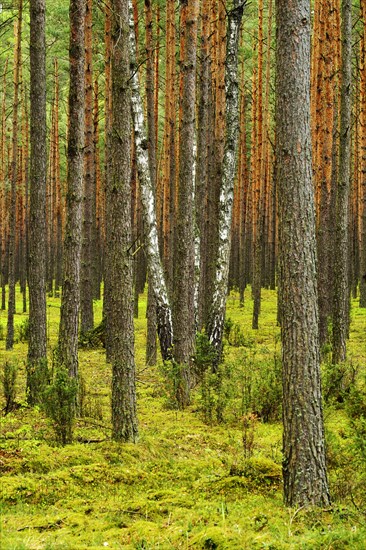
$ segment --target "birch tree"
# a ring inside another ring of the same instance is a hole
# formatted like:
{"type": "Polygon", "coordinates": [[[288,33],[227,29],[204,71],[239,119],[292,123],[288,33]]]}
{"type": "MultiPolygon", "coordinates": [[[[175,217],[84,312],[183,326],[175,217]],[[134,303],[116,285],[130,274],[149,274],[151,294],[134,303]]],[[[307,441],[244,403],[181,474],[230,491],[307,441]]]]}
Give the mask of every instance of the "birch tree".
{"type": "Polygon", "coordinates": [[[135,137],[136,156],[137,168],[141,192],[141,200],[143,208],[143,213],[145,236],[145,245],[148,267],[148,279],[154,290],[157,314],[157,328],[163,360],[172,359],[173,332],[171,311],[162,265],[160,260],[155,202],[155,198],[150,175],[147,141],[144,118],[143,106],[140,92],[137,65],[136,50],[136,43],[132,4],[131,0],[129,4],[130,50],[131,86],[131,106],[135,137]]]}
{"type": "Polygon", "coordinates": [[[217,353],[217,364],[221,356],[223,331],[224,324],[228,281],[231,238],[231,225],[233,198],[234,180],[236,172],[239,129],[239,97],[238,74],[238,55],[240,28],[245,3],[241,0],[234,0],[234,5],[228,14],[227,48],[226,61],[225,84],[226,106],[226,134],[219,207],[219,242],[211,310],[207,327],[208,336],[217,353]]]}

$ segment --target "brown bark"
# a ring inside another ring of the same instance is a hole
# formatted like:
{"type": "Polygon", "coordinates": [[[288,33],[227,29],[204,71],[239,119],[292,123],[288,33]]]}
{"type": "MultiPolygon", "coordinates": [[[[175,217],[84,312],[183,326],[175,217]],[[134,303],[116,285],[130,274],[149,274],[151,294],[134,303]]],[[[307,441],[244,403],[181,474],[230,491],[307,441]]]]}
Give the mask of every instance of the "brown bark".
{"type": "Polygon", "coordinates": [[[173,319],[174,335],[174,359],[181,368],[181,377],[178,390],[177,398],[179,406],[184,407],[189,403],[190,384],[189,379],[189,369],[194,349],[195,321],[194,314],[194,281],[195,277],[194,262],[194,205],[195,147],[195,76],[197,49],[198,0],[189,0],[181,3],[181,46],[180,69],[182,92],[180,99],[181,118],[179,131],[179,180],[177,201],[178,205],[176,224],[176,242],[174,258],[175,268],[173,319]]]}
{"type": "Polygon", "coordinates": [[[84,127],[85,108],[84,104],[85,92],[85,66],[84,43],[85,5],[84,0],[70,0],[70,50],[69,118],[68,137],[68,167],[66,203],[67,215],[64,243],[64,266],[59,333],[58,351],[60,364],[64,365],[68,370],[70,376],[77,378],[78,374],[78,339],[80,300],[80,270],[82,230],[82,201],[83,179],[84,127]]]}
{"type": "MultiPolygon", "coordinates": [[[[157,135],[155,126],[156,122],[155,103],[155,91],[154,87],[157,83],[154,82],[154,64],[153,41],[153,17],[151,0],[145,0],[145,24],[146,64],[146,80],[145,84],[146,92],[147,128],[149,163],[151,181],[154,192],[156,195],[157,181],[157,135]]],[[[157,346],[156,336],[157,332],[156,319],[156,308],[153,291],[150,284],[148,285],[147,312],[146,362],[150,365],[156,364],[157,346]]]]}
{"type": "Polygon", "coordinates": [[[29,296],[29,342],[27,362],[27,383],[28,401],[32,404],[38,401],[40,397],[36,392],[40,390],[35,383],[32,375],[41,361],[45,361],[47,357],[47,328],[46,305],[46,259],[45,255],[46,233],[46,160],[47,156],[46,143],[46,54],[45,31],[45,0],[31,0],[30,7],[30,51],[31,73],[30,104],[30,137],[31,143],[30,186],[29,235],[28,262],[29,296]]]}
{"type": "Polygon", "coordinates": [[[92,0],[86,0],[85,23],[85,133],[84,156],[84,170],[83,211],[82,254],[81,269],[80,292],[80,329],[81,333],[85,333],[93,328],[94,321],[93,308],[93,282],[95,278],[95,183],[94,160],[93,119],[93,84],[92,61],[92,0]]]}
{"type": "Polygon", "coordinates": [[[284,495],[285,503],[290,506],[329,505],[329,496],[326,473],[321,394],[316,275],[316,251],[314,197],[312,184],[311,161],[310,96],[310,3],[306,0],[299,0],[296,5],[285,0],[276,0],[277,42],[277,95],[276,118],[276,146],[280,228],[281,324],[283,379],[283,455],[284,495]]]}
{"type": "Polygon", "coordinates": [[[359,158],[360,166],[361,204],[361,218],[360,222],[361,228],[361,235],[360,282],[360,307],[366,307],[366,0],[361,0],[361,5],[363,25],[363,32],[361,44],[360,73],[360,160],[359,158]]]}
{"type": "Polygon", "coordinates": [[[127,0],[112,0],[112,114],[111,159],[112,163],[106,203],[107,212],[106,283],[110,297],[110,301],[106,321],[106,328],[110,335],[110,357],[112,364],[112,436],[116,441],[135,441],[138,435],[136,409],[133,308],[133,293],[131,233],[131,219],[130,154],[131,138],[129,72],[129,8],[127,0]]]}
{"type": "Polygon", "coordinates": [[[252,284],[253,308],[252,329],[258,329],[259,313],[260,315],[262,265],[263,227],[264,195],[264,163],[265,163],[263,143],[263,0],[259,0],[258,7],[258,57],[257,80],[257,103],[255,124],[257,125],[256,134],[254,169],[253,175],[254,181],[254,225],[255,231],[253,237],[253,271],[252,284]]]}
{"type": "Polygon", "coordinates": [[[6,203],[6,199],[5,178],[7,170],[6,153],[6,98],[8,59],[6,59],[4,66],[4,72],[2,82],[2,91],[1,116],[0,156],[0,240],[0,270],[2,293],[2,304],[1,308],[5,310],[5,274],[6,252],[7,226],[6,203]]]}
{"type": "Polygon", "coordinates": [[[99,142],[99,88],[98,77],[96,77],[94,83],[94,96],[93,119],[93,132],[94,154],[95,195],[96,197],[95,201],[96,217],[95,221],[96,243],[96,251],[94,259],[96,272],[95,275],[93,295],[95,299],[99,300],[101,295],[100,290],[102,276],[104,229],[105,208],[101,177],[100,151],[99,142]]]}
{"type": "Polygon", "coordinates": [[[342,41],[341,74],[340,139],[339,172],[337,185],[336,208],[334,262],[334,291],[333,314],[333,347],[332,362],[336,364],[346,359],[346,342],[348,331],[349,302],[350,298],[349,291],[348,263],[349,243],[348,225],[349,221],[350,168],[351,154],[351,94],[352,72],[352,17],[351,0],[342,0],[342,41]]]}
{"type": "Polygon", "coordinates": [[[13,348],[14,340],[14,317],[16,304],[15,303],[15,293],[16,275],[15,271],[16,237],[16,192],[18,173],[19,168],[18,161],[18,120],[19,98],[19,77],[21,58],[22,11],[23,7],[22,0],[19,0],[18,13],[18,17],[15,21],[14,26],[15,43],[14,48],[14,96],[13,100],[12,139],[11,183],[11,190],[9,212],[8,268],[8,282],[9,286],[8,305],[8,321],[7,326],[6,349],[9,350],[13,348]]]}

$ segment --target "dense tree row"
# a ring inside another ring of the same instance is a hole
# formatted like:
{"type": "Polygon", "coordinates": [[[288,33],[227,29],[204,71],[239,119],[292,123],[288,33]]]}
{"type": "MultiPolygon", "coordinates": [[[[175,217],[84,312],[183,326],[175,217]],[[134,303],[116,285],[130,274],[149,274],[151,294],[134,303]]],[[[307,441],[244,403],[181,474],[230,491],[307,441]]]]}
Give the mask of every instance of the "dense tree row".
{"type": "Polygon", "coordinates": [[[227,290],[238,289],[242,306],[246,286],[252,285],[254,330],[260,323],[261,287],[279,288],[278,320],[283,330],[285,487],[287,503],[329,502],[325,473],[319,366],[321,346],[332,343],[334,363],[345,361],[351,293],[360,292],[360,307],[366,306],[366,2],[361,0],[352,13],[350,0],[314,0],[312,21],[309,1],[299,0],[293,10],[285,1],[260,0],[247,6],[245,1],[192,0],[177,2],[111,0],[102,5],[91,0],[70,0],[70,36],[64,30],[65,9],[56,1],[48,1],[49,23],[45,28],[45,0],[31,0],[28,15],[19,0],[16,7],[2,10],[0,30],[5,49],[0,56],[2,77],[0,141],[0,213],[2,308],[8,308],[7,349],[14,345],[15,283],[20,282],[25,309],[28,282],[30,331],[27,373],[28,401],[37,402],[37,373],[47,359],[46,290],[57,295],[62,285],[58,360],[75,379],[78,375],[78,338],[94,328],[93,299],[100,298],[103,287],[106,353],[113,367],[112,404],[113,436],[118,440],[136,440],[137,430],[133,338],[133,312],[137,312],[138,297],[148,281],[147,363],[155,364],[157,334],[163,360],[170,362],[177,375],[176,400],[182,409],[190,403],[190,390],[196,382],[192,369],[196,331],[205,331],[214,349],[213,373],[221,360],[227,290]],[[294,478],[302,467],[289,459],[300,438],[299,460],[308,460],[309,479],[294,478]],[[301,383],[305,395],[314,395],[314,410],[298,409],[301,383]],[[302,416],[313,429],[297,436],[290,420],[302,416]],[[319,440],[315,459],[307,451],[319,440]],[[300,381],[294,388],[293,372],[300,381]],[[289,40],[292,31],[298,40],[289,40]],[[306,343],[299,335],[307,333],[306,343]]]}

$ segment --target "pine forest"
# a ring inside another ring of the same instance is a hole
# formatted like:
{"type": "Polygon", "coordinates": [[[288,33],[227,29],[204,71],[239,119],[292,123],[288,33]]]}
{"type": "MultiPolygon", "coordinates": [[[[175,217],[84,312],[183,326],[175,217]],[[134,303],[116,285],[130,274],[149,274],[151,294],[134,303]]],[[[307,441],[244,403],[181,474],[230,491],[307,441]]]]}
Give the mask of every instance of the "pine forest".
{"type": "Polygon", "coordinates": [[[366,0],[10,0],[0,0],[0,545],[2,550],[170,549],[364,550],[366,538],[366,0]]]}

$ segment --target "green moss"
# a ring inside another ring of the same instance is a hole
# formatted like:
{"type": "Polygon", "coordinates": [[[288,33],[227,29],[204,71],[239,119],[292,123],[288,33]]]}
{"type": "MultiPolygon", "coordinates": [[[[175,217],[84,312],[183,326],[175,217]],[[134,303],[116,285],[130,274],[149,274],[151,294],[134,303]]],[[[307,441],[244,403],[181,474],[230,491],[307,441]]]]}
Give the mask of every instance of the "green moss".
{"type": "MultiPolygon", "coordinates": [[[[276,293],[263,289],[263,303],[259,332],[251,329],[252,300],[248,289],[244,308],[239,308],[238,296],[232,292],[228,302],[228,315],[238,327],[234,346],[226,345],[225,359],[231,366],[233,394],[226,409],[226,423],[208,427],[199,416],[197,394],[193,393],[192,405],[185,411],[165,411],[159,369],[144,365],[146,322],[144,313],[146,294],[140,301],[139,319],[135,320],[138,405],[140,437],[137,445],[110,442],[110,396],[111,370],[101,349],[80,351],[80,367],[86,386],[86,397],[91,405],[97,399],[100,417],[76,418],[75,439],[80,441],[62,448],[55,444],[53,432],[42,411],[24,406],[0,419],[1,527],[3,549],[50,549],[159,548],[165,550],[176,548],[284,549],[305,548],[363,548],[366,532],[362,510],[366,509],[365,477],[354,446],[354,435],[346,409],[331,405],[325,407],[328,449],[329,474],[335,510],[306,512],[286,509],[282,503],[281,464],[281,426],[279,422],[255,421],[252,457],[244,459],[241,394],[247,368],[251,368],[259,375],[279,353],[279,329],[276,324],[276,293]],[[242,346],[241,332],[250,346],[242,346]]],[[[353,306],[349,351],[363,377],[366,354],[363,344],[366,313],[353,306]]],[[[11,353],[0,350],[0,363],[9,360],[18,366],[16,399],[24,404],[26,344],[18,342],[11,353]]],[[[51,347],[56,344],[60,298],[51,298],[48,310],[51,347]]],[[[102,304],[95,302],[96,324],[101,320],[102,304]]],[[[6,325],[6,312],[0,312],[0,323],[6,325]]],[[[26,316],[18,314],[15,322],[19,325],[26,316]]]]}

